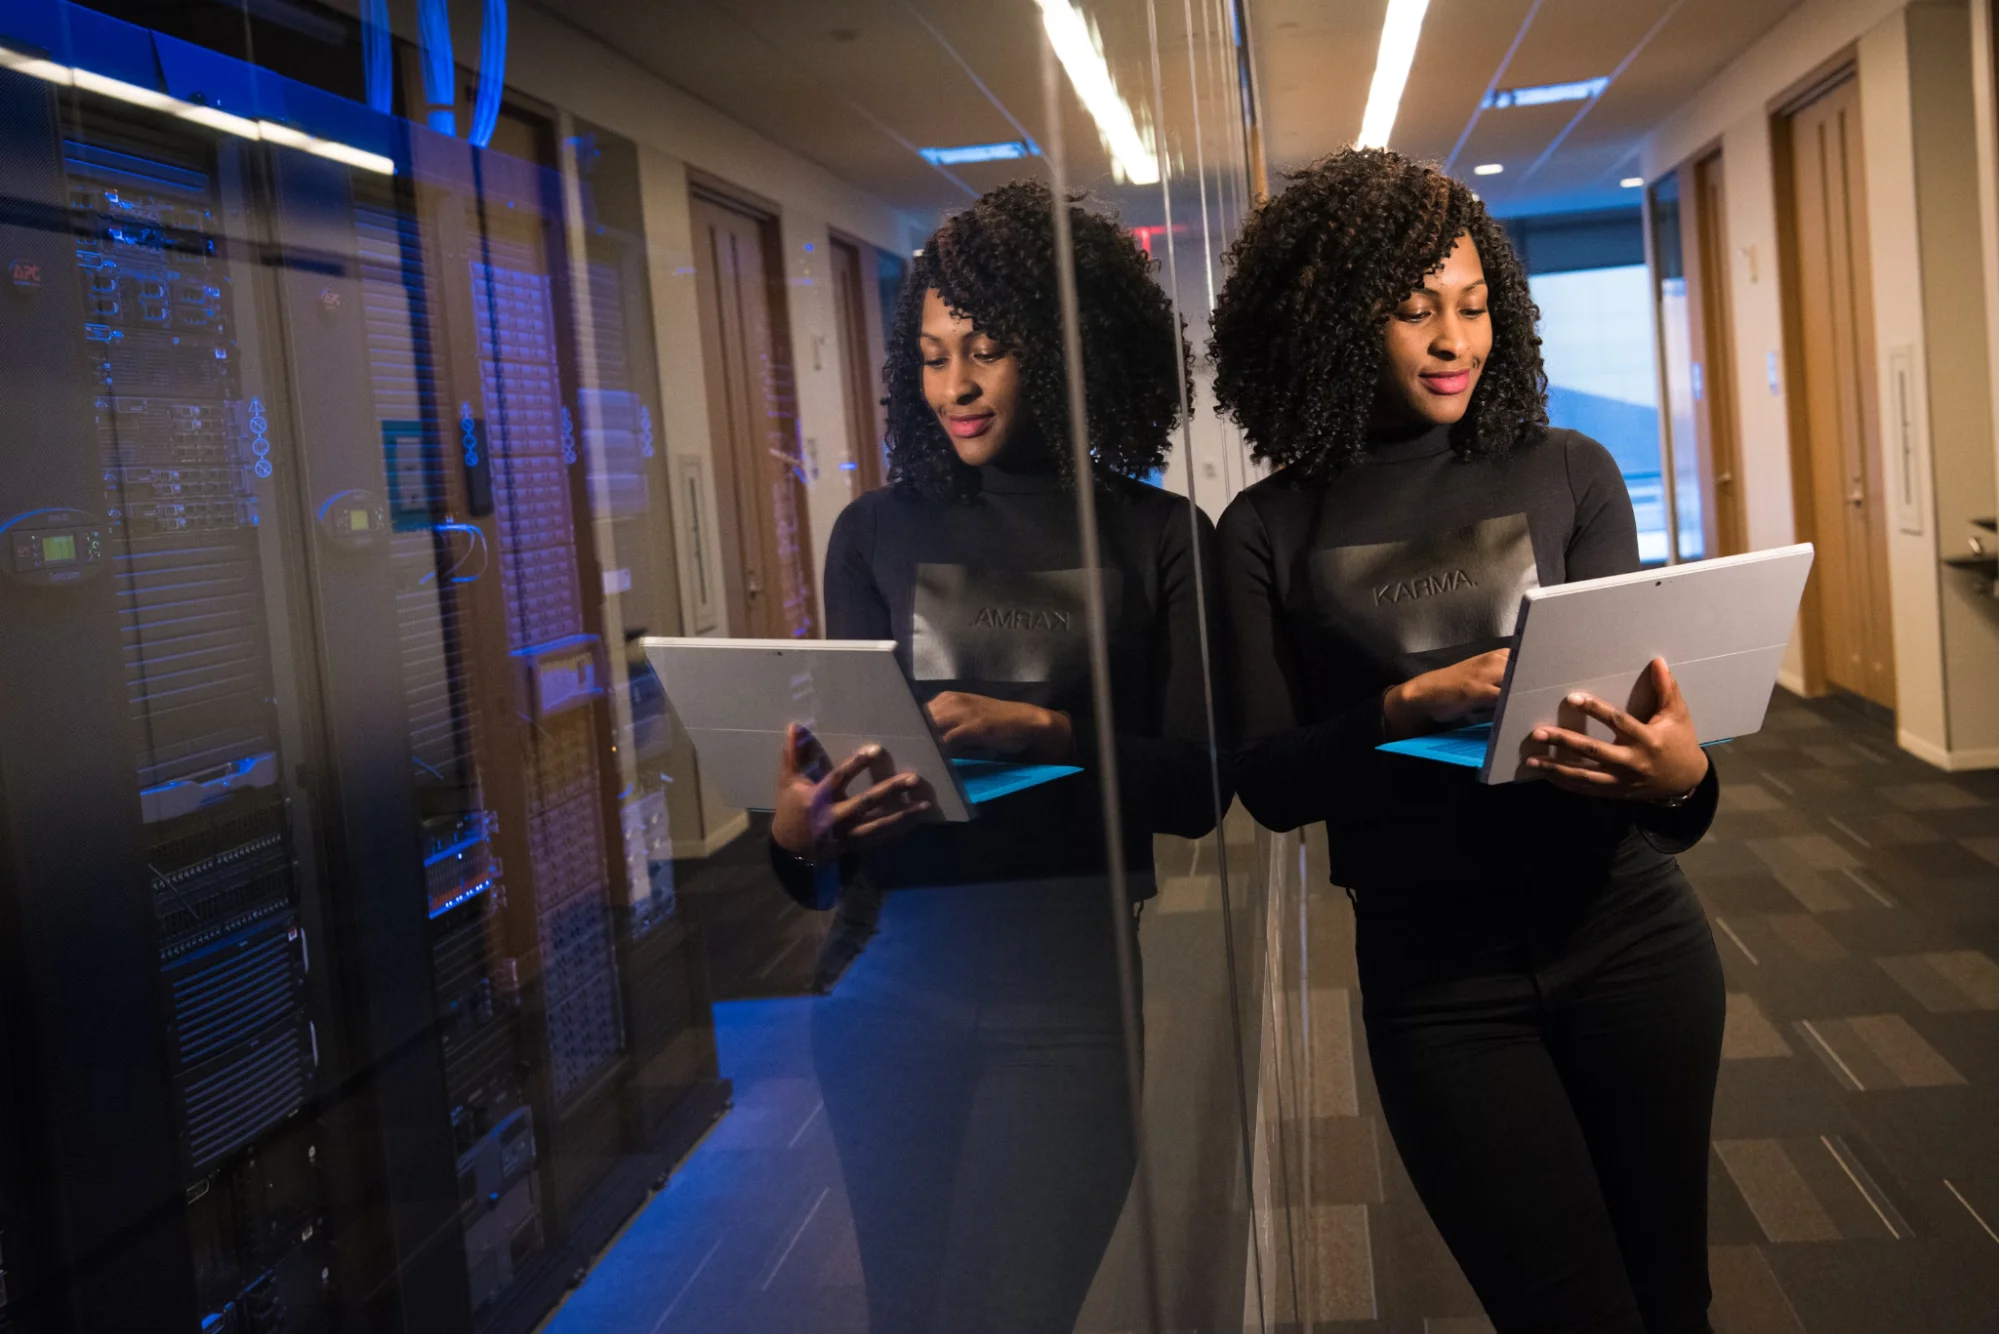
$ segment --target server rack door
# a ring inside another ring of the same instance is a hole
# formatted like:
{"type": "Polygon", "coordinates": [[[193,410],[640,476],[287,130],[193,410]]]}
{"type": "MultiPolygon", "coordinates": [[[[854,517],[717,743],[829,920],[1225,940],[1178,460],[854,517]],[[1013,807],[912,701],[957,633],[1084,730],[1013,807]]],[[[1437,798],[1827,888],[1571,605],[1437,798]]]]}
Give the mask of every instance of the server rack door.
{"type": "Polygon", "coordinates": [[[618,795],[629,898],[614,904],[620,975],[633,1066],[631,1096],[641,1144],[671,1154],[674,1142],[694,1139],[718,1106],[717,1070],[700,933],[679,909],[672,854],[670,793],[677,778],[691,789],[694,777],[684,741],[677,745],[663,686],[634,644],[642,633],[676,633],[682,622],[663,446],[655,430],[658,386],[639,200],[637,152],[629,142],[571,119],[562,137],[576,149],[564,162],[565,218],[578,346],[579,392],[595,545],[604,576],[604,618],[621,626],[627,650],[623,664],[612,660],[613,688],[630,703],[618,716],[618,795]]]}
{"type": "MultiPolygon", "coordinates": [[[[572,1212],[629,1139],[613,1091],[625,1048],[610,931],[613,878],[623,875],[618,828],[609,817],[609,722],[604,689],[607,671],[596,597],[602,580],[588,541],[573,370],[565,315],[568,309],[550,185],[538,172],[517,182],[497,182],[514,207],[484,193],[469,212],[465,268],[471,302],[470,341],[491,433],[502,588],[508,597],[508,651],[522,666],[516,717],[534,725],[517,731],[525,764],[537,951],[533,962],[545,1033],[556,1213],[572,1212]],[[542,206],[523,218],[530,197],[542,206]]],[[[497,155],[484,155],[483,174],[497,176],[497,155]]]]}
{"type": "MultiPolygon", "coordinates": [[[[314,767],[296,686],[289,574],[291,480],[272,451],[274,395],[252,335],[259,299],[245,145],[98,100],[67,94],[45,142],[59,170],[59,205],[45,216],[65,245],[35,356],[66,348],[76,367],[48,378],[75,398],[40,419],[48,457],[88,470],[90,497],[12,525],[16,583],[104,591],[105,605],[83,614],[110,643],[65,647],[29,632],[64,663],[59,682],[12,677],[39,715],[68,729],[72,743],[38,757],[66,804],[45,825],[66,843],[69,874],[102,883],[83,931],[95,967],[27,978],[29,1008],[94,1026],[83,1040],[45,1046],[37,1058],[117,1082],[122,1139],[143,1147],[149,1118],[170,1128],[165,1187],[107,1147],[86,1170],[50,1158],[54,1209],[107,1174],[123,1202],[178,1238],[158,1277],[133,1264],[77,1300],[85,1306],[134,1305],[130,1325],[182,1321],[215,1329],[267,1329],[326,1320],[330,1272],[318,1121],[324,996],[311,964],[309,885],[316,884],[301,776],[314,767]],[[88,864],[115,857],[141,894],[128,904],[88,864]],[[145,987],[151,1007],[124,1004],[113,1023],[96,1014],[97,999],[145,987]],[[117,959],[119,942],[145,941],[145,967],[117,959]],[[131,838],[92,803],[119,804],[131,838]],[[87,764],[111,764],[119,777],[84,778],[87,764]],[[112,729],[116,743],[91,745],[92,728],[112,729]]],[[[55,1259],[71,1279],[86,1280],[99,1259],[65,1238],[55,1259]]],[[[59,1142],[91,1119],[69,1099],[47,1135],[59,1142]]],[[[40,873],[24,848],[17,881],[26,890],[40,873]]],[[[120,1212],[98,1208],[92,1216],[116,1226],[120,1212]]],[[[29,914],[42,912],[43,894],[29,891],[29,914]]],[[[60,941],[45,956],[64,965],[60,941]]]]}
{"type": "MultiPolygon", "coordinates": [[[[374,1314],[409,1329],[460,1329],[470,1321],[465,1259],[455,1237],[459,1198],[431,945],[430,858],[413,775],[419,768],[401,633],[396,517],[382,422],[375,410],[369,291],[357,240],[348,169],[299,152],[274,152],[272,230],[283,263],[276,267],[292,377],[290,398],[301,485],[328,761],[329,853],[341,890],[329,908],[342,975],[355,999],[344,1058],[342,1126],[350,1155],[369,1144],[387,1193],[377,1218],[354,1221],[380,1259],[350,1276],[374,1314]]],[[[421,450],[421,418],[408,448],[421,450]]]]}
{"type": "Polygon", "coordinates": [[[5,1239],[7,1321],[24,1327],[143,1328],[165,1315],[191,1325],[196,1316],[176,1114],[168,1098],[160,927],[154,917],[135,766],[121,619],[123,584],[92,419],[103,360],[86,342],[87,315],[76,275],[81,238],[73,238],[58,108],[49,84],[0,71],[0,147],[9,215],[0,222],[11,278],[0,342],[10,380],[0,411],[7,466],[0,468],[0,681],[0,791],[5,993],[9,1094],[28,1139],[0,1151],[34,1156],[9,1172],[48,1213],[30,1221],[16,1217],[5,1239]]]}
{"type": "MultiPolygon", "coordinates": [[[[413,132],[415,218],[421,232],[440,387],[459,434],[480,452],[485,492],[475,518],[489,562],[485,576],[460,590],[464,638],[478,684],[473,693],[484,798],[495,815],[507,892],[499,907],[501,938],[517,979],[524,1060],[522,1082],[536,1134],[535,1182],[546,1253],[516,1266],[508,1284],[490,1289],[484,1321],[533,1320],[561,1288],[572,1242],[591,1234],[608,1199],[601,1188],[634,1144],[626,1092],[628,1067],[611,913],[625,871],[612,782],[607,660],[597,594],[603,581],[591,549],[581,441],[560,272],[559,193],[550,173],[502,153],[478,151],[418,130],[413,132]]],[[[467,1233],[467,1248],[489,1246],[467,1233]]]]}
{"type": "MultiPolygon", "coordinates": [[[[584,237],[577,202],[548,167],[411,130],[421,162],[388,178],[145,110],[0,71],[0,159],[9,165],[12,307],[2,331],[23,382],[0,411],[19,423],[0,488],[0,661],[15,692],[0,704],[0,1055],[7,1077],[0,1263],[7,1321],[60,1326],[503,1328],[534,1322],[694,1137],[720,1097],[696,944],[676,921],[659,786],[637,781],[636,757],[659,758],[628,707],[615,595],[597,550],[659,554],[647,521],[659,474],[643,314],[627,301],[637,241],[584,237]]],[[[653,590],[674,588],[670,557],[610,566],[653,590]]]]}
{"type": "Polygon", "coordinates": [[[82,335],[99,382],[92,407],[116,587],[127,701],[167,1015],[167,1048],[200,1321],[214,1328],[263,1329],[324,1319],[330,1275],[319,1114],[325,972],[311,969],[315,850],[304,818],[313,801],[299,781],[320,755],[303,728],[290,577],[296,543],[294,476],[272,449],[278,381],[257,313],[264,287],[254,256],[252,150],[244,143],[78,97],[63,128],[77,279],[88,307],[82,335]]]}
{"type": "Polygon", "coordinates": [[[417,810],[422,821],[431,961],[459,1200],[449,1244],[461,1252],[472,1318],[483,1326],[548,1267],[548,1106],[531,1098],[546,1060],[532,1038],[533,969],[520,967],[533,942],[520,937],[520,909],[534,906],[529,811],[519,800],[523,771],[505,715],[515,709],[518,667],[507,646],[491,437],[483,407],[457,393],[449,378],[456,309],[445,278],[453,248],[410,188],[376,184],[356,191],[351,224],[357,250],[378,448],[386,466],[400,648],[417,810]]]}

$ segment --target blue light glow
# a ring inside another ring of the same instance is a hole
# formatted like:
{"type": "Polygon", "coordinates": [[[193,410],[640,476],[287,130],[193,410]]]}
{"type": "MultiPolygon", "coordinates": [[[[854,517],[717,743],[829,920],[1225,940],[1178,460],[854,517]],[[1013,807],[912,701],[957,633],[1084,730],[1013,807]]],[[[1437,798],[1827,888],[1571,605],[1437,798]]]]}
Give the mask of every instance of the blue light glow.
{"type": "Polygon", "coordinates": [[[483,828],[476,833],[444,847],[438,849],[427,856],[423,862],[426,867],[432,866],[448,859],[460,857],[486,841],[488,836],[483,828]]]}
{"type": "Polygon", "coordinates": [[[1483,109],[1534,106],[1591,99],[1600,96],[1608,86],[1609,77],[1598,77],[1588,80],[1501,90],[1489,94],[1481,103],[1483,109]]]}
{"type": "Polygon", "coordinates": [[[945,166],[994,161],[1018,159],[1033,155],[1035,151],[1032,147],[1019,141],[1006,141],[993,143],[947,147],[927,147],[917,150],[923,158],[934,165],[945,166]]]}
{"type": "Polygon", "coordinates": [[[487,147],[497,126],[504,84],[508,34],[508,13],[506,0],[484,0],[480,66],[468,141],[479,147],[487,147]]]}
{"type": "Polygon", "coordinates": [[[427,916],[433,920],[491,889],[494,883],[493,878],[489,877],[466,889],[430,910],[427,916]]]}

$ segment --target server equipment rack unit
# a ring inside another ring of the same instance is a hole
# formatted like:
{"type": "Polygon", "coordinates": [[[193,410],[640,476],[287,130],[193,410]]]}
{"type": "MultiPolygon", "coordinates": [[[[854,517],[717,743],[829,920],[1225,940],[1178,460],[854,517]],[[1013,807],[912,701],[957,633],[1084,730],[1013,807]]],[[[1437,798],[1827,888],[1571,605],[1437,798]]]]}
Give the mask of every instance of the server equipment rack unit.
{"type": "Polygon", "coordinates": [[[652,408],[623,359],[648,356],[644,316],[570,290],[620,239],[565,202],[560,174],[361,111],[247,66],[71,5],[27,6],[41,52],[198,105],[291,105],[363,127],[400,165],[390,177],[13,70],[0,70],[1,243],[7,252],[0,486],[0,978],[0,1323],[38,1328],[526,1328],[721,1107],[697,946],[652,890],[642,798],[611,761],[630,714],[610,707],[623,679],[607,651],[590,499],[652,408]]]}

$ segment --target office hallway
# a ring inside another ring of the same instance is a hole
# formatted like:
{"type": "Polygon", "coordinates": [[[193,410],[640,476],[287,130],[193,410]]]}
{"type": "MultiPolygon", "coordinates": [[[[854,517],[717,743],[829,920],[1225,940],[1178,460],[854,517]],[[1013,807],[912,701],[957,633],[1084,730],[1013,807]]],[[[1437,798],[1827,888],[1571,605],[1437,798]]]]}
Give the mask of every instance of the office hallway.
{"type": "MultiPolygon", "coordinates": [[[[1716,1331],[1990,1329],[1999,1315],[1999,773],[1944,774],[1895,749],[1889,729],[1835,702],[1801,700],[1778,691],[1764,732],[1716,749],[1724,780],[1721,812],[1709,837],[1681,861],[1708,909],[1728,981],[1729,1007],[1710,1163],[1713,1324],[1716,1331]]],[[[1321,884],[1313,890],[1314,1022],[1313,1189],[1292,1227],[1313,1260],[1303,1274],[1314,1328],[1345,1330],[1489,1330],[1394,1155],[1368,1075],[1352,961],[1352,916],[1339,892],[1321,884]]]]}

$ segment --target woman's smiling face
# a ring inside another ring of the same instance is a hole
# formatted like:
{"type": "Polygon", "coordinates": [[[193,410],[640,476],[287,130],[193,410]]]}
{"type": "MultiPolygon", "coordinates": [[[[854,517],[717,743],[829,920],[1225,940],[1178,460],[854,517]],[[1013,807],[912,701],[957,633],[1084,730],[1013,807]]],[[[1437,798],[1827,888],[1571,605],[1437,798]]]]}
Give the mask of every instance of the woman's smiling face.
{"type": "Polygon", "coordinates": [[[1468,235],[1461,235],[1439,271],[1431,274],[1390,313],[1385,330],[1385,353],[1379,390],[1380,412],[1392,422],[1450,425],[1463,419],[1493,344],[1493,330],[1487,303],[1487,283],[1478,251],[1468,235]]]}
{"type": "Polygon", "coordinates": [[[1019,359],[1014,352],[975,327],[971,320],[952,311],[934,288],[925,295],[919,340],[924,395],[963,463],[975,467],[991,463],[1023,429],[1024,410],[1021,396],[1019,359]]]}

